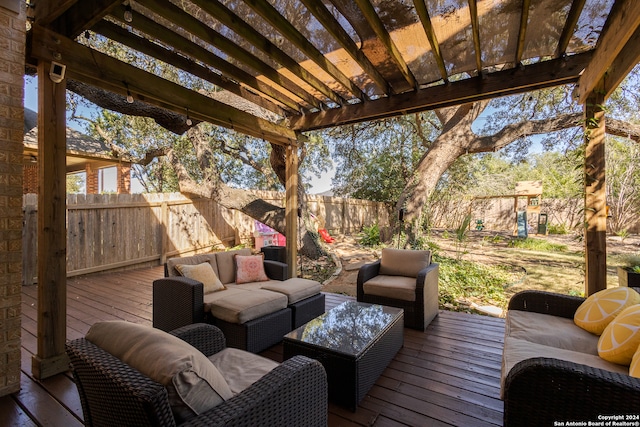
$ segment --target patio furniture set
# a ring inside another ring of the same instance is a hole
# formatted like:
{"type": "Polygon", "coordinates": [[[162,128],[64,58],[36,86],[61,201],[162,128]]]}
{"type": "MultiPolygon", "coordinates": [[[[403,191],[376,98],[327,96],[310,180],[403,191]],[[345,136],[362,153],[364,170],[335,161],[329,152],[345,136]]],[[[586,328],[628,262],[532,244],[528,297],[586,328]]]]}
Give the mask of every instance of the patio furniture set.
{"type": "MultiPolygon", "coordinates": [[[[275,261],[263,261],[270,280],[238,284],[230,265],[234,255],[249,256],[246,251],[224,252],[170,260],[166,265],[166,278],[154,282],[154,328],[120,322],[104,322],[94,325],[85,338],[67,343],[87,425],[120,425],[125,419],[136,425],[266,425],[327,425],[327,401],[354,410],[403,345],[403,326],[423,330],[437,314],[438,264],[431,263],[430,252],[384,249],[380,261],[361,267],[357,281],[358,301],[348,301],[326,312],[316,305],[325,298],[311,280],[286,279],[286,265],[275,261]],[[216,292],[206,292],[203,282],[176,275],[186,266],[194,266],[209,263],[225,286],[216,292]],[[253,353],[282,341],[284,363],[278,364],[253,353]],[[204,385],[190,377],[208,378],[198,371],[204,364],[218,373],[204,385]],[[257,301],[263,301],[273,312],[249,309],[257,301]],[[251,299],[252,292],[264,298],[251,299]],[[194,347],[176,344],[182,340],[194,347]]],[[[505,426],[550,425],[558,421],[598,421],[603,416],[638,417],[640,410],[640,380],[629,375],[629,368],[598,358],[598,336],[582,329],[574,318],[590,299],[526,290],[512,297],[506,319],[501,382],[505,426]]]]}
{"type": "Polygon", "coordinates": [[[598,292],[587,298],[537,291],[523,291],[510,298],[506,320],[502,365],[501,392],[504,403],[504,426],[599,425],[638,425],[640,421],[640,353],[637,349],[640,342],[640,297],[638,288],[617,287],[598,292]],[[632,359],[637,364],[631,363],[633,353],[639,355],[632,359]]]}
{"type": "MultiPolygon", "coordinates": [[[[252,257],[248,249],[172,259],[165,264],[165,277],[153,283],[153,329],[124,322],[103,322],[95,324],[85,338],[67,343],[87,425],[187,425],[191,423],[208,425],[327,425],[327,401],[330,400],[353,411],[403,345],[404,309],[350,300],[324,313],[324,294],[321,294],[319,283],[307,279],[287,279],[286,264],[260,258],[267,280],[252,280],[236,269],[239,257],[252,257]],[[282,365],[254,354],[283,340],[283,359],[282,365]],[[207,374],[199,371],[207,357],[220,375],[203,383],[188,374],[207,379],[207,374]],[[220,283],[206,283],[211,277],[197,269],[213,270],[220,283]],[[196,348],[191,350],[177,342],[174,336],[196,348]],[[210,396],[211,406],[194,395],[210,396]]],[[[423,291],[415,291],[416,296],[406,297],[412,281],[414,289],[427,283],[436,288],[430,295],[437,296],[437,275],[434,280],[424,280],[431,256],[425,251],[412,251],[406,273],[414,277],[395,276],[404,290],[401,300],[423,301],[423,291]],[[415,269],[418,261],[426,264],[425,268],[415,269]]],[[[384,250],[382,259],[375,268],[376,274],[368,273],[394,286],[394,276],[402,272],[388,268],[398,260],[396,250],[384,250]]],[[[425,314],[430,320],[437,312],[425,314]]]]}

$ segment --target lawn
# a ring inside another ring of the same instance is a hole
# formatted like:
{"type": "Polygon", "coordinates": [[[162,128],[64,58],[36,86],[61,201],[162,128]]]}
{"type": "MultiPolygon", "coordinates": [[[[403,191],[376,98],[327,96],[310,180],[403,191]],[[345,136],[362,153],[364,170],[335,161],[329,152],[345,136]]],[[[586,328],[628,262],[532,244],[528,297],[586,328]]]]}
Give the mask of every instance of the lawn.
{"type": "MultiPolygon", "coordinates": [[[[518,291],[529,289],[543,290],[574,295],[584,295],[584,265],[583,242],[575,235],[564,235],[532,236],[525,240],[515,238],[509,232],[477,231],[469,232],[465,241],[460,245],[454,232],[445,230],[433,230],[426,238],[434,253],[434,260],[440,263],[440,279],[439,284],[440,304],[443,309],[477,312],[479,307],[490,306],[506,309],[509,298],[518,291]]],[[[338,236],[337,243],[329,246],[334,258],[340,260],[339,273],[328,280],[323,290],[355,296],[355,287],[358,268],[362,263],[373,261],[379,257],[380,247],[372,248],[359,245],[355,237],[338,236]]],[[[640,236],[630,236],[623,239],[617,236],[608,236],[607,241],[607,256],[608,260],[607,281],[609,287],[618,285],[616,266],[620,264],[625,255],[639,253],[640,236]]],[[[325,282],[329,268],[323,267],[325,276],[318,279],[325,282]]]]}

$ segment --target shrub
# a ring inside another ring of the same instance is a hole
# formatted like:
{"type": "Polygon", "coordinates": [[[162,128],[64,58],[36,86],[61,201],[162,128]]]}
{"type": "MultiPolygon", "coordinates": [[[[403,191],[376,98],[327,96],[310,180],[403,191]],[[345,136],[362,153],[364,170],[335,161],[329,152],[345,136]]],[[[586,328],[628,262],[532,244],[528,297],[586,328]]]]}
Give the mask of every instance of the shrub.
{"type": "Polygon", "coordinates": [[[565,224],[548,224],[548,225],[547,229],[549,234],[554,234],[565,235],[569,233],[569,230],[565,224]]]}
{"type": "Polygon", "coordinates": [[[379,246],[381,242],[380,234],[380,230],[377,223],[370,226],[365,226],[361,232],[358,237],[358,243],[364,246],[372,247],[379,246]]]}

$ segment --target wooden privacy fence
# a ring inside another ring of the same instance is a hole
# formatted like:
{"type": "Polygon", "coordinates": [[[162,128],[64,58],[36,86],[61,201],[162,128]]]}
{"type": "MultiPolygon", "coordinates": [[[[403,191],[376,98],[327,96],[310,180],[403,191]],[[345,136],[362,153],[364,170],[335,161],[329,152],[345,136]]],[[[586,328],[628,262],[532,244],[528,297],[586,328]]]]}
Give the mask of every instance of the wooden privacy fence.
{"type": "MultiPolygon", "coordinates": [[[[252,244],[255,223],[253,219],[235,210],[226,209],[210,199],[190,200],[178,193],[159,193],[155,194],[67,195],[67,276],[73,276],[107,270],[156,265],[162,264],[167,258],[190,252],[203,252],[233,246],[241,243],[252,244]]],[[[385,204],[361,200],[319,196],[308,196],[309,211],[323,218],[330,233],[352,233],[361,230],[363,226],[375,224],[387,225],[389,216],[385,204]]],[[[23,200],[24,223],[23,230],[23,284],[33,284],[37,273],[37,194],[26,194],[23,200]]],[[[279,206],[283,206],[284,200],[283,192],[256,192],[259,197],[279,206]]]]}

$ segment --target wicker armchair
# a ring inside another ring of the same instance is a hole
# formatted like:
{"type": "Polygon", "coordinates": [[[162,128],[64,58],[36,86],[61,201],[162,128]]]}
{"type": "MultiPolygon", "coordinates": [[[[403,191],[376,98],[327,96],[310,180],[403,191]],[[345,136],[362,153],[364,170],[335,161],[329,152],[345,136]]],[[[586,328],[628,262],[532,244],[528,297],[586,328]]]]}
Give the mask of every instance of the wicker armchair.
{"type": "MultiPolygon", "coordinates": [[[[82,337],[67,343],[67,352],[71,360],[74,376],[82,404],[85,426],[176,426],[169,403],[167,389],[82,337]]],[[[326,426],[328,409],[326,374],[320,362],[301,356],[297,356],[281,364],[248,388],[230,399],[186,422],[183,426],[326,426]]],[[[224,335],[215,326],[204,324],[192,324],[170,332],[189,343],[208,356],[218,352],[225,347],[224,335]]]]}
{"type": "MultiPolygon", "coordinates": [[[[546,357],[534,357],[519,362],[509,371],[503,387],[504,413],[504,426],[550,426],[559,421],[600,421],[599,415],[628,415],[637,416],[640,406],[640,379],[619,373],[596,368],[573,362],[546,357]]],[[[572,319],[576,310],[584,300],[583,298],[538,291],[525,291],[512,296],[509,305],[509,310],[518,310],[544,314],[572,319]]]]}
{"type": "MultiPolygon", "coordinates": [[[[365,286],[366,282],[380,275],[382,259],[372,263],[366,264],[360,268],[357,279],[357,301],[395,307],[404,309],[404,326],[413,329],[424,330],[438,313],[438,285],[439,265],[435,263],[430,263],[415,274],[415,294],[411,300],[366,293],[365,286]]],[[[389,276],[388,281],[393,281],[393,276],[389,276]]],[[[391,283],[391,290],[394,284],[391,283]]],[[[383,259],[385,254],[383,251],[383,259]]]]}

